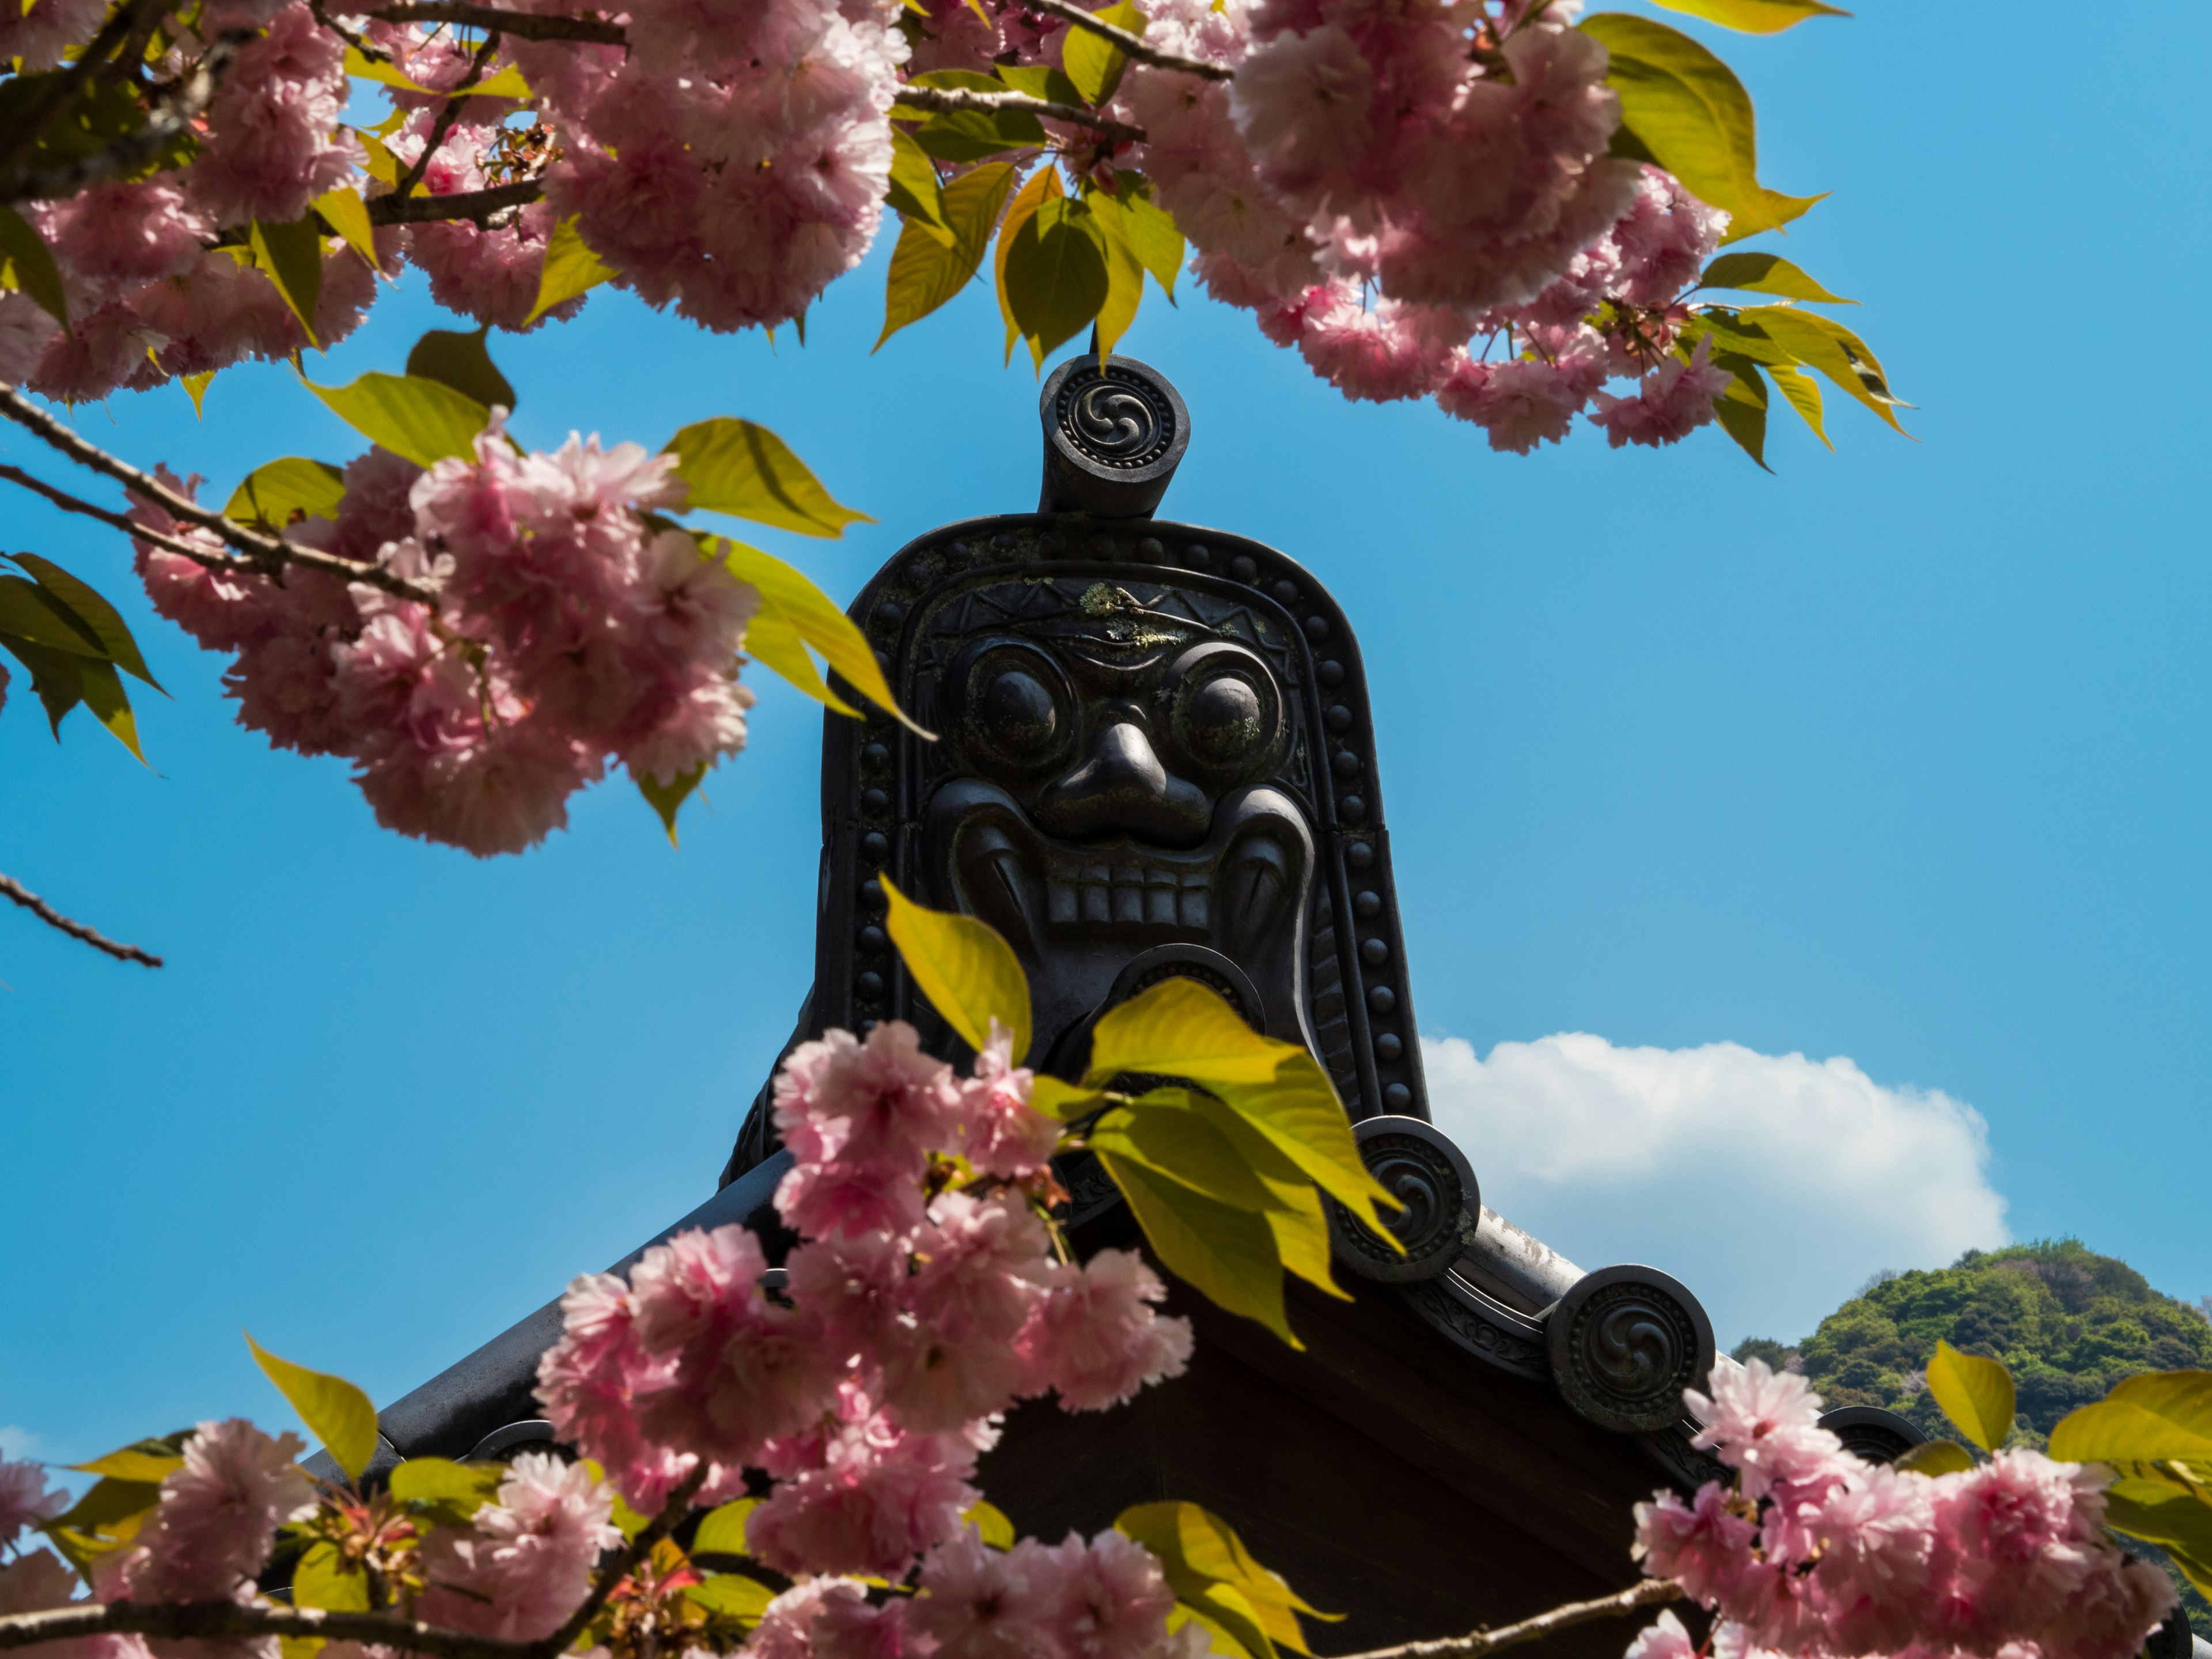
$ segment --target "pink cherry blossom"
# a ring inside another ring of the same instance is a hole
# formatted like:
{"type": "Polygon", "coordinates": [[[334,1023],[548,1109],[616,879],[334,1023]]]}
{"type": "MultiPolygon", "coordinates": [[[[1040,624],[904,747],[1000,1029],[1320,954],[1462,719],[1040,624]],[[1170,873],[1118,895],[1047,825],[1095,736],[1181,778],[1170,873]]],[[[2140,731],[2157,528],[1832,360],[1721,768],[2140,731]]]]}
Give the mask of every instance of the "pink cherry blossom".
{"type": "Polygon", "coordinates": [[[1651,1502],[1636,1505],[1637,1535],[1633,1549],[1650,1577],[1679,1579],[1690,1596],[1709,1604],[1728,1597],[1753,1560],[1758,1528],[1754,1521],[1741,1512],[1719,1482],[1705,1482],[1688,1505],[1673,1491],[1662,1490],[1651,1502]]]}
{"type": "Polygon", "coordinates": [[[70,1497],[64,1489],[48,1486],[44,1467],[33,1462],[0,1460],[0,1547],[12,1545],[20,1531],[59,1515],[70,1507],[70,1497]]]}
{"type": "Polygon", "coordinates": [[[255,219],[279,224],[302,217],[315,197],[345,181],[362,160],[356,142],[335,131],[347,97],[342,39],[319,26],[307,3],[298,0],[274,14],[264,35],[242,47],[208,112],[209,135],[186,176],[193,199],[220,224],[240,225],[255,219]]]}
{"type": "Polygon", "coordinates": [[[1624,1659],[1694,1659],[1698,1649],[1672,1610],[1666,1610],[1650,1625],[1639,1632],[1628,1647],[1624,1659]]]}
{"type": "Polygon", "coordinates": [[[959,1534],[962,1514],[980,1498],[971,1485],[979,1436],[902,1431],[859,1389],[848,1384],[836,1420],[805,1437],[769,1447],[766,1466],[781,1479],[771,1495],[747,1520],[747,1546],[764,1564],[781,1571],[850,1572],[897,1578],[927,1549],[959,1534]]]}
{"type": "Polygon", "coordinates": [[[1164,1298],[1165,1290],[1154,1273],[1133,1252],[1105,1249],[1080,1267],[1063,1267],[1054,1273],[1052,1293],[1040,1306],[1020,1339],[1036,1387],[1057,1389],[1063,1407],[1069,1410],[1100,1410],[1129,1399],[1145,1385],[1181,1375],[1188,1364],[1194,1340],[1188,1321],[1158,1316],[1152,1305],[1164,1298]]]}
{"type": "Polygon", "coordinates": [[[144,1601],[228,1600],[246,1586],[267,1558],[278,1525],[313,1508],[313,1487],[295,1462],[304,1443],[289,1431],[272,1438],[243,1419],[203,1423],[182,1447],[183,1465],[163,1480],[159,1504],[128,1548],[100,1559],[97,1588],[101,1599],[144,1601]]]}
{"type": "Polygon", "coordinates": [[[1030,1546],[1024,1560],[1034,1577],[1040,1619],[1064,1659],[1151,1659],[1167,1645],[1166,1620],[1176,1600],[1155,1557],[1118,1531],[1100,1532],[1087,1544],[1073,1533],[1058,1547],[1030,1546]]]}
{"type": "Polygon", "coordinates": [[[928,1151],[953,1142],[959,1097],[947,1066],[921,1051],[917,1034],[902,1021],[879,1024],[863,1042],[836,1030],[794,1050],[775,1081],[775,1127],[798,1162],[779,1188],[775,1202],[787,1223],[812,1236],[854,1236],[873,1230],[908,1231],[922,1220],[921,1194],[915,1182],[928,1151]]]}
{"type": "Polygon", "coordinates": [[[1012,1179],[1029,1176],[1047,1165],[1057,1144],[1061,1126],[1030,1106],[1033,1073],[1012,1062],[1012,1035],[994,1018],[985,1048],[976,1055],[972,1077],[958,1083],[959,1150],[975,1167],[988,1174],[1012,1179]]]}
{"type": "Polygon", "coordinates": [[[622,1534],[611,1522],[612,1492],[586,1469],[544,1453],[525,1453],[514,1458],[494,1501],[478,1509],[466,1536],[445,1528],[434,1532],[424,1549],[423,1570],[431,1587],[416,1604],[419,1618],[447,1627],[510,1640],[535,1640],[557,1629],[589,1592],[592,1571],[602,1552],[620,1542],[622,1534]]]}
{"type": "Polygon", "coordinates": [[[921,1564],[920,1583],[923,1594],[913,1602],[908,1622],[936,1642],[939,1659],[1035,1659],[1044,1607],[1038,1579],[1054,1577],[1036,1572],[1041,1547],[1028,1540],[1010,1553],[990,1548],[970,1528],[932,1551],[921,1564]]]}
{"type": "Polygon", "coordinates": [[[1656,447],[1676,442],[1713,418],[1713,403],[1733,382],[1732,374],[1711,363],[1711,338],[1700,338],[1691,359],[1671,356],[1644,377],[1638,396],[1620,398],[1601,392],[1594,395],[1598,411],[1591,419],[1606,430],[1613,447],[1631,442],[1656,447]]]}
{"type": "Polygon", "coordinates": [[[1777,1481],[1802,1480],[1824,1469],[1838,1455],[1840,1443],[1832,1432],[1818,1426],[1821,1402],[1802,1375],[1772,1370],[1755,1358],[1741,1366],[1717,1367],[1710,1382],[1711,1398],[1691,1390],[1685,1397],[1688,1408],[1702,1426],[1692,1444],[1713,1449],[1719,1460],[1741,1472],[1745,1496],[1756,1500],[1777,1481]]]}

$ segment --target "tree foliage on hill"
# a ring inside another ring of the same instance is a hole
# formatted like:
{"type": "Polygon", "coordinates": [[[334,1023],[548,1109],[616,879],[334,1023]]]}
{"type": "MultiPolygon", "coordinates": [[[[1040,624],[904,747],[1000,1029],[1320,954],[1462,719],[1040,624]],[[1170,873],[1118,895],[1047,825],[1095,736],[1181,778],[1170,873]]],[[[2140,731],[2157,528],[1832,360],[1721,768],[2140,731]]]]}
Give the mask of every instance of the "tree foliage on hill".
{"type": "Polygon", "coordinates": [[[1949,1432],[1925,1388],[1924,1368],[1940,1338],[1963,1351],[2002,1360],[2016,1379],[2019,1411],[2015,1437],[2039,1445],[2069,1410],[2101,1398],[2121,1378],[2153,1369],[2212,1368],[2212,1325],[2197,1308],[2158,1292],[2136,1269],[2063,1238],[1963,1255],[1951,1267],[1882,1276],[1823,1320],[1814,1334],[1793,1348],[1763,1338],[1747,1340],[1735,1352],[1802,1371],[1830,1407],[1871,1404],[1898,1411],[1933,1436],[1949,1432]]]}

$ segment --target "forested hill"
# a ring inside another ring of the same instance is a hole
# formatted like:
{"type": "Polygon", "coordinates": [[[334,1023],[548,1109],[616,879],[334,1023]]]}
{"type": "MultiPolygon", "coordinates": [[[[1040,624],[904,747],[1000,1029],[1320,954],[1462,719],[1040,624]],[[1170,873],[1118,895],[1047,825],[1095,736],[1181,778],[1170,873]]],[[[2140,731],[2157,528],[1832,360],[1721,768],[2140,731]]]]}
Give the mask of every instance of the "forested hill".
{"type": "Polygon", "coordinates": [[[1965,1351],[2000,1359],[2010,1369],[2018,1389],[2021,1440],[2039,1446],[2058,1419],[2077,1406],[2102,1397],[2116,1380],[2146,1370],[2212,1367],[2212,1326],[2198,1308],[2161,1294],[2127,1265],[2070,1239],[1966,1253],[1949,1268],[1885,1275],[1823,1320],[1817,1331],[1794,1348],[1761,1338],[1743,1342],[1735,1354],[1802,1370],[1829,1407],[1875,1404],[1899,1412],[1932,1435],[1953,1435],[1925,1391],[1923,1369],[1940,1337],[1965,1351]]]}

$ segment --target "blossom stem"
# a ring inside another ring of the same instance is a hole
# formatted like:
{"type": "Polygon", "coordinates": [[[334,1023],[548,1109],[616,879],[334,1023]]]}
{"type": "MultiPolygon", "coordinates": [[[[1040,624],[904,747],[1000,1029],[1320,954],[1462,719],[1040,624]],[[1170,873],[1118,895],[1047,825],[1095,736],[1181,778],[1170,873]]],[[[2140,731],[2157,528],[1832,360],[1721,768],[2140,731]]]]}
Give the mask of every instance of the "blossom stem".
{"type": "Polygon", "coordinates": [[[1562,1606],[1522,1621],[1493,1629],[1480,1630],[1461,1637],[1413,1642],[1347,1656],[1351,1659],[1472,1659],[1583,1624],[1684,1599],[1686,1593],[1679,1582],[1672,1579],[1646,1579],[1613,1595],[1562,1606]]]}
{"type": "Polygon", "coordinates": [[[466,219],[482,223],[494,213],[539,199],[543,191],[538,179],[529,178],[476,191],[440,195],[405,197],[396,191],[372,198],[366,204],[372,224],[386,225],[466,219]]]}
{"type": "Polygon", "coordinates": [[[1148,46],[1138,35],[1098,18],[1068,0],[1025,0],[1030,8],[1062,19],[1072,26],[1083,28],[1115,45],[1130,58],[1150,66],[1194,75],[1206,79],[1225,82],[1233,78],[1233,71],[1224,67],[1170,53],[1148,46]]]}
{"type": "Polygon", "coordinates": [[[503,36],[495,29],[486,37],[473,56],[468,70],[440,111],[426,143],[412,166],[400,178],[392,193],[404,204],[423,177],[433,157],[445,142],[467,101],[467,90],[479,83],[488,63],[499,46],[503,36]]]}
{"type": "Polygon", "coordinates": [[[656,1544],[684,1520],[708,1471],[703,1462],[671,1492],[658,1515],[624,1546],[601,1563],[592,1593],[560,1629],[532,1646],[536,1659],[556,1659],[568,1650],[598,1615],[614,1590],[649,1555],[656,1544]]]}
{"type": "Polygon", "coordinates": [[[530,40],[568,40],[620,46],[628,44],[626,31],[621,25],[595,18],[528,14],[495,7],[466,3],[465,0],[404,0],[400,3],[368,14],[379,20],[392,22],[423,21],[478,27],[530,40]]]}
{"type": "Polygon", "coordinates": [[[1146,137],[1145,131],[1073,105],[1037,98],[1018,91],[990,92],[958,88],[902,87],[897,93],[893,114],[897,113],[896,105],[933,112],[966,111],[989,113],[1012,109],[1090,128],[1109,137],[1125,142],[1143,142],[1146,137]]]}
{"type": "Polygon", "coordinates": [[[431,1656],[433,1659],[538,1659],[544,1644],[480,1637],[438,1628],[391,1613],[292,1607],[270,1604],[242,1605],[234,1602],[147,1603],[83,1603],[0,1617],[0,1650],[106,1633],[133,1633],[173,1638],[286,1637],[349,1640],[431,1656]]]}
{"type": "MultiPolygon", "coordinates": [[[[10,877],[0,873],[0,893],[52,927],[119,960],[134,961],[155,969],[163,966],[163,959],[137,946],[111,940],[92,927],[64,915],[10,877]]],[[[3,1637],[0,1637],[0,1645],[7,1645],[3,1637]]]]}

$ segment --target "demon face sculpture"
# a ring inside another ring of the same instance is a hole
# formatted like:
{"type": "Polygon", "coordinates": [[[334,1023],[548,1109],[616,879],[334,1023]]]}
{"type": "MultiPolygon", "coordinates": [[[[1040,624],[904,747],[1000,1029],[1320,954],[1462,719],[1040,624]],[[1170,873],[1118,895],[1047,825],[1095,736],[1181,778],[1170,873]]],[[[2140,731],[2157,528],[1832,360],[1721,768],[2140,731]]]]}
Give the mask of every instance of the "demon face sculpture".
{"type": "MultiPolygon", "coordinates": [[[[1064,364],[1045,386],[1046,483],[1039,513],[972,520],[926,534],[889,561],[852,606],[902,705],[939,738],[927,742],[877,711],[825,721],[821,917],[815,987],[793,1039],[891,1017],[913,1021],[933,1051],[962,1061],[965,1048],[909,984],[884,931],[883,871],[922,902],[984,919],[1011,943],[1030,977],[1036,1034],[1028,1064],[1067,1075],[1081,1071],[1097,1015],[1165,975],[1189,975],[1218,991],[1260,1030],[1314,1051],[1353,1116],[1426,1115],[1357,646],[1340,611],[1312,576],[1272,548],[1151,517],[1189,439],[1188,416],[1166,381],[1141,364],[1117,358],[1064,364]]],[[[731,1162],[732,1177],[770,1150],[763,1099],[731,1162]]]]}

